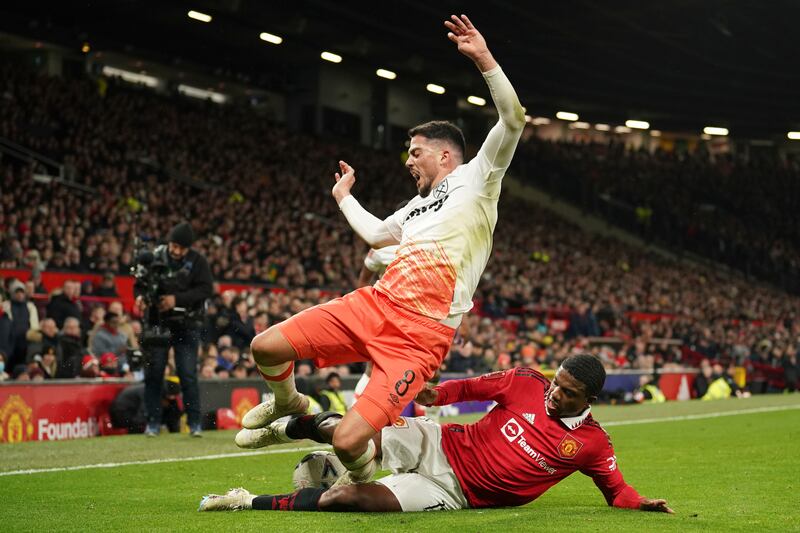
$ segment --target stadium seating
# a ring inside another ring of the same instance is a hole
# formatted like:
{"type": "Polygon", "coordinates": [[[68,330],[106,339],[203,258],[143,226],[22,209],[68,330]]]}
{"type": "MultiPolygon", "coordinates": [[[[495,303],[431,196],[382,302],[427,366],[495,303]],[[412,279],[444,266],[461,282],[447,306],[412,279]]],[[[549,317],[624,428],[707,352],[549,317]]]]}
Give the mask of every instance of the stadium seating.
{"type": "MultiPolygon", "coordinates": [[[[43,78],[4,66],[0,71],[0,136],[67,164],[76,186],[34,180],[40,168],[0,159],[0,268],[128,274],[134,257],[137,235],[157,239],[182,218],[193,220],[199,239],[195,246],[208,257],[217,281],[240,281],[253,286],[243,293],[256,331],[353,287],[366,249],[342,220],[329,194],[337,159],[345,159],[357,168],[357,197],[377,216],[387,216],[396,202],[414,194],[411,180],[401,166],[399,156],[329,139],[307,137],[259,118],[251,109],[219,106],[165,97],[112,82],[103,91],[90,79],[43,78]]],[[[795,368],[800,327],[797,296],[713,267],[668,261],[610,239],[601,239],[507,194],[502,200],[493,254],[476,295],[476,311],[465,318],[444,369],[471,373],[523,364],[552,367],[575,350],[596,353],[611,368],[693,365],[692,353],[741,365],[750,362],[776,369],[795,368]]],[[[800,183],[794,166],[729,160],[708,163],[700,154],[682,159],[668,153],[625,152],[622,148],[548,143],[533,139],[520,146],[514,173],[676,249],[686,248],[779,283],[798,279],[797,214],[789,209],[800,183]],[[651,220],[632,218],[620,205],[651,208],[651,220]]],[[[225,291],[217,297],[205,331],[202,366],[213,366],[210,375],[218,375],[235,294],[225,291]]],[[[84,301],[83,337],[97,324],[90,320],[98,301],[84,301]]]]}

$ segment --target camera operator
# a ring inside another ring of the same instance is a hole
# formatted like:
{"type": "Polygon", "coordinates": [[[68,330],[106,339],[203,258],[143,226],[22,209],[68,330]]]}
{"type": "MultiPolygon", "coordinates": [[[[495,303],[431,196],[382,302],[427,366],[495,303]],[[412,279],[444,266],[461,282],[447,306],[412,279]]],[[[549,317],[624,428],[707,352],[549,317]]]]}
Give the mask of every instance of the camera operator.
{"type": "Polygon", "coordinates": [[[146,311],[148,324],[144,328],[142,338],[142,349],[145,353],[145,408],[148,422],[145,433],[149,436],[156,436],[160,430],[162,389],[164,382],[164,373],[170,346],[174,349],[175,363],[182,390],[184,406],[191,435],[197,437],[201,436],[202,423],[197,372],[197,358],[205,301],[213,295],[213,281],[206,257],[191,248],[195,236],[190,224],[184,221],[170,230],[167,247],[159,246],[150,257],[148,269],[157,272],[157,280],[140,283],[137,277],[137,305],[146,311]]]}

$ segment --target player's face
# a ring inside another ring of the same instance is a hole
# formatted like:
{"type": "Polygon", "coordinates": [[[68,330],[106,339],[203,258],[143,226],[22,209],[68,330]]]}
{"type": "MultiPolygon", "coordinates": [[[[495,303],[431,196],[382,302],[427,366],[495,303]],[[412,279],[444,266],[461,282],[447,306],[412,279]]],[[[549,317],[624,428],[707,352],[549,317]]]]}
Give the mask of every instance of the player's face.
{"type": "Polygon", "coordinates": [[[439,142],[432,140],[420,135],[416,135],[411,138],[409,149],[409,157],[405,164],[412,176],[415,180],[419,195],[424,198],[428,196],[433,188],[433,184],[438,176],[440,169],[440,162],[443,152],[439,142]]]}
{"type": "Polygon", "coordinates": [[[554,378],[546,395],[545,400],[546,409],[549,415],[560,417],[566,417],[578,415],[585,410],[589,403],[586,393],[584,384],[576,379],[567,371],[562,368],[559,368],[554,378]]]}

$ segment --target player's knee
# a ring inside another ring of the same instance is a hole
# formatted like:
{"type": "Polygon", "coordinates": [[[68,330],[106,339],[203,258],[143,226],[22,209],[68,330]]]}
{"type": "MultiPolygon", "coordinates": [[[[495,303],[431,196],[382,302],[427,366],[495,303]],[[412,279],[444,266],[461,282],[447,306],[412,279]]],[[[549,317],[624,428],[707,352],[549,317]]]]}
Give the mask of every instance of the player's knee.
{"type": "Polygon", "coordinates": [[[341,426],[337,426],[334,431],[332,444],[337,455],[343,460],[353,460],[363,453],[367,443],[364,439],[354,435],[350,432],[341,431],[341,426]]]}
{"type": "Polygon", "coordinates": [[[253,338],[250,345],[252,354],[254,359],[257,364],[267,366],[275,363],[272,356],[275,351],[275,336],[278,335],[277,329],[273,326],[253,338]]]}

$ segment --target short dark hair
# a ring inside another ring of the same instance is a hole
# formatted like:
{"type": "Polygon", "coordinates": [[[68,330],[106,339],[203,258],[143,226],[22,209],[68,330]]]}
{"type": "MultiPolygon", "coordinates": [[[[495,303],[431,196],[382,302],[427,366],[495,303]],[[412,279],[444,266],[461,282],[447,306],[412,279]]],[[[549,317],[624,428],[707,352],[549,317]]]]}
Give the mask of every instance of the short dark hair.
{"type": "Polygon", "coordinates": [[[562,362],[561,367],[568,372],[577,380],[583,383],[586,389],[587,396],[597,396],[601,391],[605,382],[606,374],[605,370],[600,360],[595,356],[587,354],[578,354],[567,358],[562,362]]]}
{"type": "Polygon", "coordinates": [[[447,141],[460,150],[462,161],[466,153],[466,145],[463,133],[461,129],[449,121],[431,121],[415,126],[408,131],[409,138],[419,135],[430,139],[447,141]]]}

